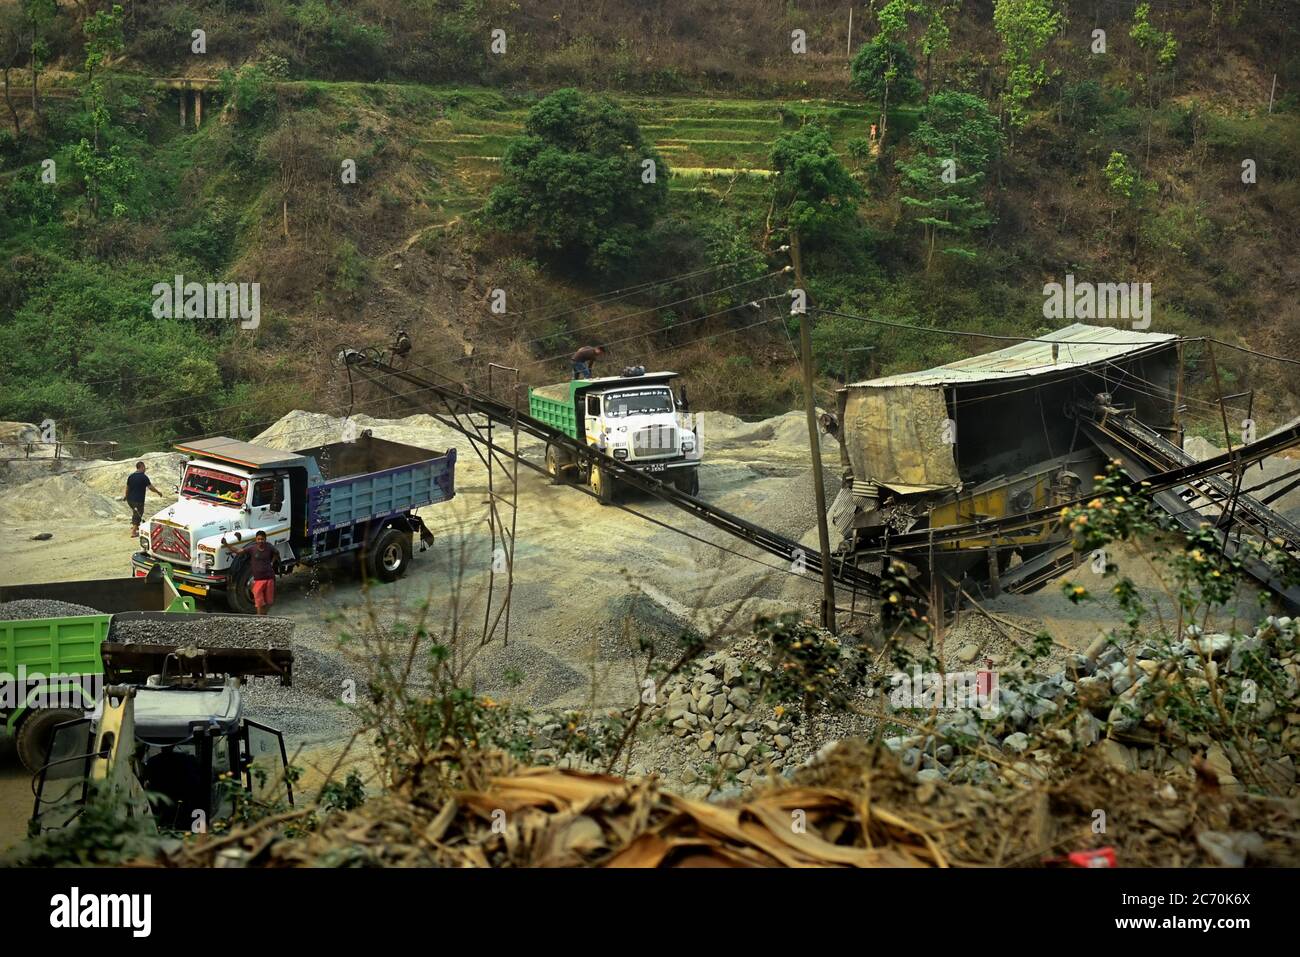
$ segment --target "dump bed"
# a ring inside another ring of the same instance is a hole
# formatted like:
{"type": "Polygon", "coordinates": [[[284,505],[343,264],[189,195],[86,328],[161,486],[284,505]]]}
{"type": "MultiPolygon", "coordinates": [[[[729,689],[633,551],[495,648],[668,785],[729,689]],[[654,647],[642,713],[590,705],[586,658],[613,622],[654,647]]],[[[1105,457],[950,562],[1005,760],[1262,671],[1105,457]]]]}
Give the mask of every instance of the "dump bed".
{"type": "Polygon", "coordinates": [[[569,382],[529,389],[529,416],[573,438],[577,438],[577,402],[575,394],[579,387],[588,384],[583,380],[574,380],[569,382]]]}
{"type": "Polygon", "coordinates": [[[87,606],[106,613],[134,611],[193,610],[193,599],[182,597],[168,576],[160,573],[156,576],[45,583],[36,583],[0,586],[0,603],[21,600],[40,600],[59,601],[87,606]]]}
{"type": "MultiPolygon", "coordinates": [[[[36,676],[98,674],[104,670],[99,648],[108,636],[112,616],[107,614],[0,621],[0,682],[13,679],[3,676],[17,676],[23,672],[30,677],[36,676]]],[[[0,713],[18,702],[6,702],[4,694],[0,694],[0,713]]]]}
{"type": "Polygon", "coordinates": [[[324,481],[307,489],[307,527],[311,535],[373,519],[381,518],[449,500],[454,497],[455,448],[440,454],[418,447],[364,436],[355,442],[343,442],[302,450],[297,453],[315,459],[324,481]]]}

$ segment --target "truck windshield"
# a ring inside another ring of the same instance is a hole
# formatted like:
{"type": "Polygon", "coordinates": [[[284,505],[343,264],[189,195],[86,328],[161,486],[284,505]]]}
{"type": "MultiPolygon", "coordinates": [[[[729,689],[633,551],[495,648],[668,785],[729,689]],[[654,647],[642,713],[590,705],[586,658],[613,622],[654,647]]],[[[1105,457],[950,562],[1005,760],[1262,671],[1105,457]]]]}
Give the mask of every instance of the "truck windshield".
{"type": "Polygon", "coordinates": [[[247,479],[212,470],[191,466],[186,471],[181,490],[182,496],[229,505],[242,505],[245,496],[247,485],[247,479]]]}
{"type": "Polygon", "coordinates": [[[605,413],[607,417],[613,417],[670,412],[675,409],[671,392],[666,389],[655,389],[613,393],[605,396],[605,413]]]}

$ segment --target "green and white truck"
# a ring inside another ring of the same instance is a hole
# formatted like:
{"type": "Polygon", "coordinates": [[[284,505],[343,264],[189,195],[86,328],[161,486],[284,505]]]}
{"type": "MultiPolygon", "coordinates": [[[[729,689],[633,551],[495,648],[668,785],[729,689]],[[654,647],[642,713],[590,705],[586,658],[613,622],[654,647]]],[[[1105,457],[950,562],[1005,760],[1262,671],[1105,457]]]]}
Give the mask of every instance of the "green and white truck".
{"type": "MultiPolygon", "coordinates": [[[[529,416],[638,470],[675,484],[679,490],[695,496],[699,491],[698,471],[702,456],[700,429],[688,407],[684,387],[675,395],[673,385],[677,372],[656,372],[637,375],[582,379],[529,389],[529,416]]],[[[596,461],[584,460],[570,449],[552,444],[546,448],[546,470],[558,482],[573,481],[589,484],[602,505],[613,502],[617,483],[596,461]]]]}

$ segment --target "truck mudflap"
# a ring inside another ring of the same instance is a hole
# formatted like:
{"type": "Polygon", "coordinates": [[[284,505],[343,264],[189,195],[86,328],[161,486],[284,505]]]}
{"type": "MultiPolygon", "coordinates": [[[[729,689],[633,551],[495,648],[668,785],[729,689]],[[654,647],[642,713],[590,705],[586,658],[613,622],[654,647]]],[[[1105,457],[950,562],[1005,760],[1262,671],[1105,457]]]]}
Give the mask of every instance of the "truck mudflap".
{"type": "Polygon", "coordinates": [[[418,515],[413,514],[409,518],[410,523],[414,530],[418,533],[421,543],[420,550],[423,551],[431,547],[434,542],[435,538],[432,532],[418,515]]]}

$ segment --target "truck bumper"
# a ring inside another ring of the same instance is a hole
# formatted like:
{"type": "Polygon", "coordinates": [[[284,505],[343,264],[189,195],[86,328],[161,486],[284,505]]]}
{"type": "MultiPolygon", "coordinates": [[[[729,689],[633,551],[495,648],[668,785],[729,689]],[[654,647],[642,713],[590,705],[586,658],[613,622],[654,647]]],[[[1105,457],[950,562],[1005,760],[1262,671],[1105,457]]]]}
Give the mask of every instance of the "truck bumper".
{"type": "MultiPolygon", "coordinates": [[[[227,583],[223,574],[207,575],[195,573],[190,568],[163,561],[170,569],[173,578],[179,591],[199,596],[204,598],[212,591],[223,591],[227,583]]],[[[144,577],[161,561],[150,556],[143,552],[138,552],[133,555],[131,560],[134,577],[144,577]]]]}
{"type": "Polygon", "coordinates": [[[661,474],[667,471],[694,468],[698,467],[701,462],[697,459],[676,458],[649,462],[633,460],[619,460],[625,465],[650,475],[661,474]]]}

